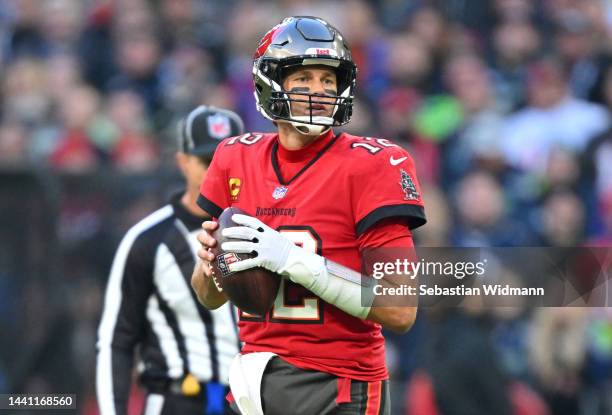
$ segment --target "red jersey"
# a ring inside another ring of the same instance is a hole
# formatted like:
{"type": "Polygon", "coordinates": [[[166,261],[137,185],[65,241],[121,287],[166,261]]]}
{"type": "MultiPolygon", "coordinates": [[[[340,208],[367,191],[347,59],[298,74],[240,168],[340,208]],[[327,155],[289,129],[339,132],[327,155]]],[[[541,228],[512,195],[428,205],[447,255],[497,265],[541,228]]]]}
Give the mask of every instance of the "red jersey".
{"type": "MultiPolygon", "coordinates": [[[[303,150],[288,151],[280,147],[277,134],[249,134],[224,140],[218,147],[202,186],[198,204],[214,217],[218,217],[225,207],[236,206],[285,235],[301,246],[356,271],[360,271],[359,238],[375,224],[387,218],[401,219],[412,229],[425,223],[420,190],[411,156],[402,148],[384,139],[358,137],[343,133],[335,137],[331,131],[303,150]]],[[[374,381],[387,379],[383,336],[379,324],[354,317],[325,302],[301,286],[283,278],[273,307],[265,317],[257,317],[241,312],[239,324],[241,339],[244,343],[243,352],[266,351],[274,352],[297,367],[315,370],[364,381],[374,381]]]]}

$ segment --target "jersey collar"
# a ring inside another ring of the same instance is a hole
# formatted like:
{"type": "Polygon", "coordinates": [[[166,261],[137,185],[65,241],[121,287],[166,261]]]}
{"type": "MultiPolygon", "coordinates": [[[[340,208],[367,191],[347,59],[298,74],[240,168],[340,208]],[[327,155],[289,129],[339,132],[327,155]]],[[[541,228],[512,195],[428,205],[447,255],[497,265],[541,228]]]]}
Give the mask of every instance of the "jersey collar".
{"type": "Polygon", "coordinates": [[[279,143],[278,138],[274,143],[272,147],[271,158],[272,165],[278,180],[281,185],[288,185],[301,175],[312,165],[336,142],[339,135],[335,136],[330,128],[330,131],[306,147],[302,149],[290,151],[283,148],[279,143]],[[283,179],[279,165],[279,159],[283,162],[293,162],[304,161],[310,159],[310,161],[291,178],[283,179]],[[283,152],[284,157],[281,157],[281,152],[283,152]]]}
{"type": "Polygon", "coordinates": [[[329,129],[326,133],[316,139],[306,147],[296,150],[290,150],[283,148],[277,135],[278,150],[278,154],[277,152],[279,162],[297,162],[309,160],[325,147],[334,137],[332,129],[329,129]]]}

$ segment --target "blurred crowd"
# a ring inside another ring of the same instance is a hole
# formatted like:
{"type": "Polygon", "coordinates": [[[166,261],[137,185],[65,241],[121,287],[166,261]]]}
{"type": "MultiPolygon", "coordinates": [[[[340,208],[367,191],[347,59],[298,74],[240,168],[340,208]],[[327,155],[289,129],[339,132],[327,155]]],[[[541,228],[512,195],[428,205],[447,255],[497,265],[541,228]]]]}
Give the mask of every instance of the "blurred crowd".
{"type": "MultiPolygon", "coordinates": [[[[94,413],[93,390],[94,344],[103,288],[115,245],[126,228],[163,201],[171,179],[177,120],[196,105],[210,104],[235,110],[243,117],[248,131],[272,131],[274,126],[255,111],[251,76],[252,54],[263,33],[287,15],[317,15],[337,26],[349,41],[359,72],[354,116],[344,129],[352,134],[388,138],[409,149],[416,161],[429,223],[414,234],[418,246],[611,246],[612,230],[612,0],[275,0],[4,0],[0,2],[0,183],[13,183],[14,172],[35,172],[45,180],[58,179],[57,183],[31,192],[13,206],[14,215],[30,218],[21,208],[42,209],[27,225],[51,218],[55,226],[36,253],[55,252],[53,282],[42,285],[40,274],[26,268],[1,269],[11,259],[0,254],[0,357],[0,391],[78,391],[85,397],[81,413],[94,413]],[[42,305],[62,309],[54,320],[42,305]],[[24,355],[20,360],[6,357],[17,351],[24,355]],[[19,287],[21,301],[9,300],[19,287]],[[46,361],[62,354],[56,366],[46,361]]],[[[608,309],[550,309],[503,313],[480,310],[421,314],[414,329],[405,337],[389,337],[389,359],[393,374],[395,413],[418,414],[566,414],[595,415],[612,414],[612,312],[608,309]]],[[[6,225],[0,240],[9,253],[14,236],[24,230],[6,225]]],[[[23,252],[23,262],[31,261],[30,252],[23,252]]],[[[30,238],[41,243],[34,229],[30,238]]]]}

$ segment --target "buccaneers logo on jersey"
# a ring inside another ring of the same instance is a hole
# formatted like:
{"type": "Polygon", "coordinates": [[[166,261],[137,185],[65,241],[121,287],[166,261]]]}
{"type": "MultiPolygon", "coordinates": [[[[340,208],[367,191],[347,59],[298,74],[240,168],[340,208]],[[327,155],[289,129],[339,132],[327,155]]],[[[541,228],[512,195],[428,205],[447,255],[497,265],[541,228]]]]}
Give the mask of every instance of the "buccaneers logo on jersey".
{"type": "Polygon", "coordinates": [[[414,183],[411,177],[407,172],[400,168],[401,179],[399,183],[405,195],[404,198],[406,200],[418,200],[420,196],[414,183]]]}

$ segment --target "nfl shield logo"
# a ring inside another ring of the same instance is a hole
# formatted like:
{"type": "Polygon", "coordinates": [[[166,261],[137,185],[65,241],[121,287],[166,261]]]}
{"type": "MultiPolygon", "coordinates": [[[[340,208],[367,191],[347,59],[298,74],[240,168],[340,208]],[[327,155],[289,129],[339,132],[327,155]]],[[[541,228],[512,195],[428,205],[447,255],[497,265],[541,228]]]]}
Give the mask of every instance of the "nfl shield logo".
{"type": "Polygon", "coordinates": [[[230,264],[240,261],[240,259],[237,254],[233,253],[226,253],[220,255],[216,257],[218,267],[222,273],[222,277],[226,277],[232,274],[229,268],[230,264]]]}
{"type": "Polygon", "coordinates": [[[218,139],[222,139],[230,135],[231,129],[230,121],[228,117],[224,115],[220,114],[215,114],[207,118],[208,128],[209,135],[213,138],[218,139]]]}
{"type": "Polygon", "coordinates": [[[288,190],[288,188],[284,186],[280,186],[276,187],[272,195],[273,198],[277,200],[283,198],[286,194],[288,190]]]}

